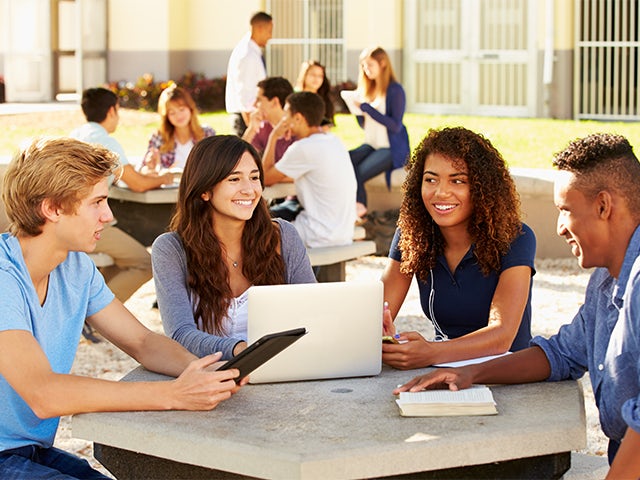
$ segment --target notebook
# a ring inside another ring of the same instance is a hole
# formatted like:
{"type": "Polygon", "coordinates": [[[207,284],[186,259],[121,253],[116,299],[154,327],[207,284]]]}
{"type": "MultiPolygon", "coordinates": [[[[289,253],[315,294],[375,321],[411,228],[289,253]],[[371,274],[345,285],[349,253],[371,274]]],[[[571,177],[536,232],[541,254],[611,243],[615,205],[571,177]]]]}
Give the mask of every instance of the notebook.
{"type": "Polygon", "coordinates": [[[264,383],[378,375],[381,370],[381,347],[383,300],[383,286],[381,281],[365,282],[338,282],[307,284],[255,286],[248,289],[248,339],[249,345],[264,335],[272,332],[302,327],[306,328],[307,334],[285,350],[255,370],[250,375],[250,383],[264,383]]]}

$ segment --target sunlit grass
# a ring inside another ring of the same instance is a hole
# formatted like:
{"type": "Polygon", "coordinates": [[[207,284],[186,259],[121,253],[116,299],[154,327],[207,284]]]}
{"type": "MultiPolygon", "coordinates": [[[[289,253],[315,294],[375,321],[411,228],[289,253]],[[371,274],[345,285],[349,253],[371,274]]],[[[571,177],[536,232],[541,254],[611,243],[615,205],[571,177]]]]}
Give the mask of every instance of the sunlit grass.
{"type": "MultiPolygon", "coordinates": [[[[413,114],[405,114],[405,120],[409,133],[412,150],[416,147],[429,129],[450,126],[463,126],[487,136],[502,154],[511,167],[550,168],[553,155],[564,148],[570,140],[596,132],[614,132],[625,136],[640,149],[640,122],[607,122],[537,119],[524,119],[413,114]]],[[[73,113],[67,113],[64,122],[62,114],[38,117],[32,121],[14,121],[8,116],[0,119],[0,155],[10,155],[25,138],[41,135],[67,135],[71,129],[84,121],[80,110],[73,113]],[[44,118],[39,124],[38,118],[44,118]]],[[[149,137],[158,127],[158,115],[145,112],[121,111],[122,122],[114,136],[123,144],[127,154],[133,157],[140,157],[145,153],[149,137]]],[[[362,142],[363,134],[355,119],[350,115],[341,114],[336,117],[336,126],[332,132],[342,139],[347,148],[354,148],[362,142]]],[[[219,135],[232,133],[228,115],[223,112],[200,114],[201,122],[214,128],[219,135]]]]}

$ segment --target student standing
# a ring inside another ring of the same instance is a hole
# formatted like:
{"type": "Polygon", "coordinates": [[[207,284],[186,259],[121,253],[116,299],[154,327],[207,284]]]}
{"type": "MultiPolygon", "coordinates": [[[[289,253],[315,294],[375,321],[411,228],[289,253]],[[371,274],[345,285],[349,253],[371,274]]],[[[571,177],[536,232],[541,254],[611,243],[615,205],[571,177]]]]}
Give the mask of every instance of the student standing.
{"type": "Polygon", "coordinates": [[[273,24],[272,17],[264,12],[258,12],[252,16],[250,21],[251,29],[234,48],[228,62],[225,98],[226,110],[231,116],[233,129],[238,136],[242,136],[249,122],[249,115],[252,110],[256,97],[258,82],[267,77],[266,65],[262,49],[266,47],[267,43],[272,37],[273,24]]]}
{"type": "Polygon", "coordinates": [[[271,220],[265,201],[262,197],[263,173],[260,157],[252,146],[233,134],[204,138],[192,150],[181,180],[175,214],[171,222],[170,232],[160,235],[153,244],[152,255],[154,278],[159,307],[166,334],[198,356],[220,351],[226,360],[246,348],[247,332],[247,291],[250,286],[292,283],[314,283],[315,279],[304,247],[294,227],[285,221],[271,220]]]}
{"type": "Polygon", "coordinates": [[[236,370],[216,372],[209,369],[220,357],[219,353],[199,359],[172,340],[147,330],[114,296],[86,252],[93,251],[104,228],[113,218],[107,203],[109,176],[119,168],[117,158],[106,149],[67,138],[36,141],[12,160],[4,176],[3,199],[10,222],[10,233],[0,234],[0,290],[4,293],[0,308],[0,402],[2,414],[0,425],[0,478],[108,478],[91,468],[86,461],[52,446],[60,416],[89,412],[143,410],[211,410],[237,390],[234,379],[240,373],[236,370]],[[85,320],[100,333],[148,369],[179,378],[158,382],[115,382],[69,374],[85,320]]]}
{"type": "Polygon", "coordinates": [[[413,153],[407,177],[403,186],[404,194],[398,225],[389,253],[390,259],[383,273],[384,293],[390,309],[385,315],[387,334],[396,333],[391,321],[396,316],[406,296],[413,278],[417,278],[422,308],[434,327],[437,341],[428,341],[415,331],[400,334],[408,342],[400,345],[383,345],[383,362],[400,369],[420,368],[435,364],[497,354],[526,348],[531,337],[531,291],[536,243],[534,232],[520,220],[519,200],[513,180],[501,155],[485,137],[466,129],[458,127],[430,131],[413,153]]]}
{"type": "Polygon", "coordinates": [[[640,164],[630,144],[624,137],[610,134],[595,134],[573,142],[555,157],[554,164],[561,172],[554,185],[554,200],[559,212],[556,232],[565,239],[582,268],[597,267],[589,280],[584,302],[570,324],[564,325],[552,338],[535,337],[530,348],[499,359],[459,369],[444,369],[414,378],[395,392],[440,387],[456,390],[469,387],[473,383],[520,383],[581,378],[588,370],[603,431],[609,439],[608,457],[611,467],[606,479],[640,478],[640,294],[640,197],[637,192],[640,181],[640,164]]]}
{"type": "Polygon", "coordinates": [[[367,212],[367,198],[364,186],[365,182],[385,171],[387,184],[389,187],[392,170],[405,166],[410,149],[407,130],[403,122],[403,116],[405,112],[406,100],[404,89],[396,79],[388,54],[380,46],[372,49],[365,49],[360,56],[360,71],[358,83],[358,90],[361,101],[358,105],[363,114],[356,117],[359,124],[364,130],[365,135],[364,144],[349,152],[358,183],[356,204],[358,217],[363,217],[367,212]]]}

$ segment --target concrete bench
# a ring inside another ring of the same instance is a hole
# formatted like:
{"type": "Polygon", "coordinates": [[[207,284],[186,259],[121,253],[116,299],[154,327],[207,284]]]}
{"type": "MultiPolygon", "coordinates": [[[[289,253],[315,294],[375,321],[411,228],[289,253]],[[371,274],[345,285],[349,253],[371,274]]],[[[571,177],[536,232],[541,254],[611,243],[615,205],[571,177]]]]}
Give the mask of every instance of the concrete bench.
{"type": "Polygon", "coordinates": [[[307,248],[307,252],[312,266],[317,267],[321,267],[318,274],[318,281],[325,282],[332,282],[345,281],[346,277],[346,262],[355,259],[359,257],[373,254],[376,250],[375,241],[357,240],[350,244],[339,246],[323,247],[307,248]]]}
{"type": "MultiPolygon", "coordinates": [[[[537,248],[536,257],[541,258],[558,258],[573,257],[566,243],[556,232],[556,224],[558,213],[553,200],[553,181],[558,172],[551,169],[511,168],[511,173],[515,181],[517,190],[520,196],[523,219],[535,232],[537,240],[537,248]]],[[[370,212],[398,209],[403,201],[402,186],[407,172],[403,169],[397,169],[392,172],[390,191],[387,187],[384,174],[374,177],[365,184],[368,198],[368,208],[370,212]]]]}
{"type": "Polygon", "coordinates": [[[93,260],[96,265],[96,267],[101,268],[115,265],[114,264],[114,260],[111,256],[106,253],[102,252],[98,252],[96,253],[88,253],[89,257],[93,260]]]}

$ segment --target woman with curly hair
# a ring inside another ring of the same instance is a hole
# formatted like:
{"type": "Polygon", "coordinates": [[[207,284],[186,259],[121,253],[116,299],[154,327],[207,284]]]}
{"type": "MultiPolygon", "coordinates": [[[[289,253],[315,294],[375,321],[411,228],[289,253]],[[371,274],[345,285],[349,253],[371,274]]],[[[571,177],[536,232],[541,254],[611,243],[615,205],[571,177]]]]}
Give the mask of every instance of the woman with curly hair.
{"type": "Polygon", "coordinates": [[[292,283],[312,283],[316,281],[304,246],[293,225],[280,219],[271,220],[268,208],[262,196],[264,175],[259,155],[251,145],[233,134],[206,138],[197,143],[190,154],[180,183],[176,210],[170,225],[170,231],[159,236],[152,245],[152,261],[157,298],[165,332],[199,357],[220,351],[226,360],[246,348],[247,331],[247,290],[250,286],[292,283]]]}
{"type": "Polygon", "coordinates": [[[143,171],[155,171],[160,168],[184,168],[186,160],[191,149],[199,140],[215,135],[215,131],[210,127],[201,125],[198,119],[196,104],[189,92],[175,84],[173,84],[163,90],[158,100],[158,112],[161,118],[160,129],[151,136],[146,153],[141,166],[143,171]]]}
{"type": "Polygon", "coordinates": [[[423,310],[435,328],[435,341],[426,341],[417,331],[396,335],[402,343],[395,345],[383,345],[383,361],[396,368],[407,369],[497,354],[526,348],[531,337],[531,291],[536,243],[533,231],[520,221],[520,204],[514,182],[501,155],[485,137],[464,128],[458,127],[429,131],[413,154],[403,187],[404,195],[396,232],[389,253],[390,260],[383,274],[385,296],[389,307],[385,314],[385,334],[395,334],[392,321],[402,305],[414,276],[417,280],[423,310]]]}

